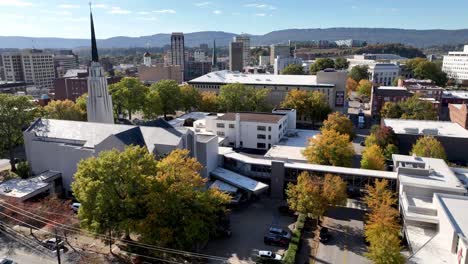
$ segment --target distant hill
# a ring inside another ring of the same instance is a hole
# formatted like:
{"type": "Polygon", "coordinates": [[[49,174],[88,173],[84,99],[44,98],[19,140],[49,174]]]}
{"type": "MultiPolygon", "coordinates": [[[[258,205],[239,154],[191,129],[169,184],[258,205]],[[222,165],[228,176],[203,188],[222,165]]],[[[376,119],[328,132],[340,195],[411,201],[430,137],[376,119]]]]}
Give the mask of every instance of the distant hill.
{"type": "MultiPolygon", "coordinates": [[[[297,41],[353,39],[364,40],[370,43],[401,43],[418,47],[425,47],[443,45],[451,45],[464,43],[468,43],[468,29],[452,30],[423,30],[401,29],[375,28],[329,28],[325,29],[291,29],[275,31],[262,35],[252,35],[252,45],[267,45],[277,43],[286,43],[290,40],[297,41]]],[[[90,45],[90,41],[86,39],[44,38],[39,38],[8,36],[0,36],[0,48],[30,48],[34,46],[36,48],[65,48],[69,49],[81,47],[86,47],[90,45]]],[[[160,47],[170,44],[170,34],[156,34],[151,36],[131,37],[121,36],[98,40],[98,46],[102,48],[114,48],[145,47],[148,42],[151,46],[160,47]]],[[[197,46],[202,43],[207,43],[211,45],[213,39],[216,39],[217,45],[226,47],[236,34],[232,33],[217,31],[206,31],[185,34],[185,42],[186,46],[191,47],[197,46]]]]}

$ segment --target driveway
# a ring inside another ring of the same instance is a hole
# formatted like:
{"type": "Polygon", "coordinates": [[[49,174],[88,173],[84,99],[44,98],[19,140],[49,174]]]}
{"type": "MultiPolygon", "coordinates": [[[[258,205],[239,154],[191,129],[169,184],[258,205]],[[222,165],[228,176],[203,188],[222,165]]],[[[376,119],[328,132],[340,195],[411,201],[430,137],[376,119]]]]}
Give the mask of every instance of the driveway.
{"type": "Polygon", "coordinates": [[[230,219],[231,223],[232,236],[230,238],[216,239],[209,242],[202,253],[212,255],[229,258],[229,263],[254,263],[255,257],[259,250],[269,250],[283,255],[285,248],[265,245],[263,241],[263,236],[270,226],[278,226],[291,231],[296,220],[291,217],[280,215],[277,208],[285,201],[273,200],[267,197],[262,197],[261,199],[241,209],[232,210],[230,219]]]}
{"type": "Polygon", "coordinates": [[[363,217],[366,211],[350,208],[341,207],[330,210],[322,223],[329,229],[331,236],[330,241],[325,244],[320,243],[318,249],[315,259],[316,263],[329,264],[353,264],[370,263],[372,262],[363,256],[367,249],[364,243],[363,230],[363,217]]]}

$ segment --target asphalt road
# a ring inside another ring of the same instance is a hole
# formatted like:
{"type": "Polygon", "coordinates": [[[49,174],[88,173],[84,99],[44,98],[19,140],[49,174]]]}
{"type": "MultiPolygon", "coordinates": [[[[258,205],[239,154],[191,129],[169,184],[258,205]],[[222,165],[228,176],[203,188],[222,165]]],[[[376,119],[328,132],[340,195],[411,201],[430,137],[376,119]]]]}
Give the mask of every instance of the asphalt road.
{"type": "Polygon", "coordinates": [[[51,258],[39,253],[19,242],[22,240],[17,240],[7,236],[4,234],[0,233],[0,257],[7,257],[13,260],[19,264],[50,264],[57,263],[56,259],[51,258]]]}
{"type": "Polygon", "coordinates": [[[363,256],[366,250],[366,245],[364,244],[363,231],[363,217],[365,212],[362,210],[341,207],[330,210],[330,211],[323,221],[324,226],[328,227],[332,238],[326,244],[320,243],[318,249],[315,259],[316,263],[321,264],[364,264],[372,262],[363,256]]]}

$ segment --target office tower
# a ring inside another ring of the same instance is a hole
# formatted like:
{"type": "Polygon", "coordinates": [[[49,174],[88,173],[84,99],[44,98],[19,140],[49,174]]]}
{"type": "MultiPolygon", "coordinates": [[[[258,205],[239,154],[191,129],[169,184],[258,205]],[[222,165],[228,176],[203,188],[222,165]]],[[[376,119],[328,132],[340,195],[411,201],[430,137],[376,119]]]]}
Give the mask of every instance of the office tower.
{"type": "Polygon", "coordinates": [[[289,45],[277,44],[272,44],[274,45],[270,45],[270,65],[274,65],[275,61],[275,60],[278,56],[281,58],[286,58],[290,57],[290,47],[289,45]]]}
{"type": "Polygon", "coordinates": [[[87,116],[88,122],[109,123],[114,124],[112,100],[108,90],[108,85],[104,70],[99,61],[98,53],[95,34],[92,14],[90,11],[91,35],[91,44],[92,60],[90,68],[89,66],[88,88],[87,111],[87,116]]]}
{"type": "Polygon", "coordinates": [[[231,42],[229,48],[229,69],[232,71],[242,71],[243,69],[243,43],[241,42],[231,42]]]}
{"type": "Polygon", "coordinates": [[[24,81],[23,69],[22,64],[21,58],[21,54],[13,53],[6,53],[1,56],[3,61],[4,73],[5,81],[12,82],[20,82],[24,81]]]}
{"type": "Polygon", "coordinates": [[[212,61],[211,70],[213,71],[217,71],[218,69],[217,55],[216,48],[216,43],[214,39],[213,41],[213,46],[212,57],[212,61]]]}
{"type": "Polygon", "coordinates": [[[235,36],[234,38],[234,42],[241,42],[243,45],[242,49],[243,63],[243,67],[249,66],[250,64],[250,37],[246,35],[242,34],[244,35],[235,36]]]}
{"type": "Polygon", "coordinates": [[[171,65],[179,65],[181,66],[181,70],[184,71],[185,59],[184,37],[184,33],[179,33],[175,32],[177,33],[172,33],[171,38],[171,65]]]}
{"type": "Polygon", "coordinates": [[[447,74],[448,78],[453,79],[457,84],[468,85],[468,45],[465,45],[463,51],[453,51],[449,53],[443,57],[443,63],[442,70],[447,74]]]}
{"type": "Polygon", "coordinates": [[[78,68],[78,64],[77,57],[76,55],[54,55],[53,59],[56,78],[61,78],[65,75],[68,70],[78,68]]]}
{"type": "Polygon", "coordinates": [[[53,59],[53,54],[49,53],[44,53],[43,51],[34,49],[29,49],[31,50],[26,50],[21,53],[21,61],[23,69],[24,79],[25,83],[33,83],[40,89],[52,89],[54,86],[55,73],[53,59]]]}

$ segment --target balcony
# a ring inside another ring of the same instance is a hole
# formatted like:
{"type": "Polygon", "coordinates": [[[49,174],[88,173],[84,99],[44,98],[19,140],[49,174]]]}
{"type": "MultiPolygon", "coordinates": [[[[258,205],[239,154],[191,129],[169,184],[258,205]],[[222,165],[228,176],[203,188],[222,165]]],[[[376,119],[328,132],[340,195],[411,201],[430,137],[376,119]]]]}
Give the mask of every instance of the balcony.
{"type": "Polygon", "coordinates": [[[410,220],[428,223],[433,223],[437,224],[438,222],[437,211],[433,205],[432,197],[416,196],[409,195],[404,191],[400,196],[400,201],[403,212],[405,219],[410,220]]]}

